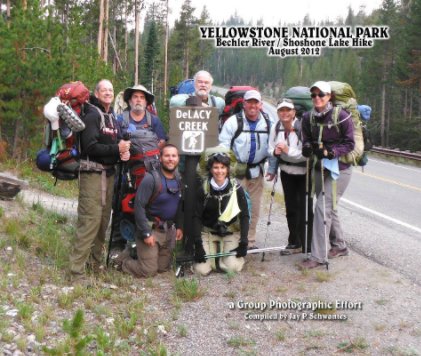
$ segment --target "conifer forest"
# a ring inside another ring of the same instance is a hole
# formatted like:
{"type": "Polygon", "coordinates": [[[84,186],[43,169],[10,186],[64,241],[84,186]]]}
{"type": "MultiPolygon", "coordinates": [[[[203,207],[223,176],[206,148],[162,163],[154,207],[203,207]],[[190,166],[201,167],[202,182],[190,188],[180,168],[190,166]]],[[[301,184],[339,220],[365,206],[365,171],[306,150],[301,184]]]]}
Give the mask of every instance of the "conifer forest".
{"type": "MultiPolygon", "coordinates": [[[[251,85],[259,88],[265,96],[279,99],[286,90],[293,86],[310,86],[315,80],[331,80],[347,82],[354,88],[359,103],[371,105],[373,111],[369,126],[375,145],[421,152],[421,38],[419,34],[421,27],[421,0],[383,0],[381,7],[368,14],[362,10],[356,13],[350,8],[334,22],[315,23],[310,14],[303,14],[303,20],[294,26],[388,26],[390,39],[376,42],[370,49],[343,48],[339,49],[323,49],[322,55],[317,57],[268,57],[266,49],[252,48],[239,49],[215,48],[212,41],[200,40],[198,25],[265,25],[259,18],[248,24],[235,13],[224,23],[215,23],[206,8],[196,9],[193,0],[184,0],[180,13],[173,24],[168,22],[168,14],[171,9],[171,0],[97,0],[0,0],[0,159],[12,158],[18,160],[31,159],[42,145],[45,120],[42,113],[43,107],[61,85],[70,81],[81,80],[92,91],[96,82],[103,78],[111,79],[116,93],[133,84],[142,84],[154,93],[160,118],[168,126],[170,87],[204,69],[212,73],[216,86],[251,85]]],[[[279,26],[287,24],[280,19],[279,26]]]]}

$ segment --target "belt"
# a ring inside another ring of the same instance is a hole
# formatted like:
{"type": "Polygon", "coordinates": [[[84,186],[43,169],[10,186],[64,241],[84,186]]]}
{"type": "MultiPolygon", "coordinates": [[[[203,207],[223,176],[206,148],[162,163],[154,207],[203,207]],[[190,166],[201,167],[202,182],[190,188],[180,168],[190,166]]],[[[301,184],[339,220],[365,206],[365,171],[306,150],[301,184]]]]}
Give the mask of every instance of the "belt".
{"type": "Polygon", "coordinates": [[[157,224],[157,222],[154,222],[152,225],[152,229],[160,231],[165,231],[170,228],[174,226],[175,224],[175,222],[171,220],[163,221],[160,220],[157,224]]]}

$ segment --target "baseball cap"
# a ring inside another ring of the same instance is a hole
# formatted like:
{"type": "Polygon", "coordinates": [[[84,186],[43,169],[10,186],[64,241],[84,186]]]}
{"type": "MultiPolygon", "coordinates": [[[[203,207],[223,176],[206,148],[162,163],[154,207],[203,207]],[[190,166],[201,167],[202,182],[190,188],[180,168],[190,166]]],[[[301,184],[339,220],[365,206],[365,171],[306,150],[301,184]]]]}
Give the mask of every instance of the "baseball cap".
{"type": "Polygon", "coordinates": [[[310,90],[311,92],[314,88],[318,88],[321,92],[328,94],[332,93],[331,92],[331,87],[329,83],[325,81],[317,81],[311,86],[310,90]]]}
{"type": "Polygon", "coordinates": [[[244,95],[244,99],[245,101],[253,99],[258,100],[256,101],[261,102],[261,94],[256,90],[248,90],[244,95]]]}
{"type": "Polygon", "coordinates": [[[284,98],[278,103],[277,108],[277,110],[284,108],[295,109],[294,105],[292,100],[284,98]]]}

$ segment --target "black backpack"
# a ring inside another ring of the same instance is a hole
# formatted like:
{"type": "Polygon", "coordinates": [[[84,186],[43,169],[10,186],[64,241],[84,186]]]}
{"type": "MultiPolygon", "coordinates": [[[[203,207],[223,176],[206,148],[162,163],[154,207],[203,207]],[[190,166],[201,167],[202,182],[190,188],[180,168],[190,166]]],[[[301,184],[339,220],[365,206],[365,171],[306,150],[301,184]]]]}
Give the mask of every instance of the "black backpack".
{"type": "Polygon", "coordinates": [[[241,111],[236,114],[237,122],[237,129],[231,140],[230,148],[232,149],[234,144],[234,142],[239,136],[242,132],[256,133],[259,141],[260,141],[260,134],[264,133],[269,135],[270,131],[270,120],[268,115],[262,111],[261,112],[266,123],[266,130],[253,130],[255,131],[248,130],[244,130],[244,125],[242,111],[241,111]]]}

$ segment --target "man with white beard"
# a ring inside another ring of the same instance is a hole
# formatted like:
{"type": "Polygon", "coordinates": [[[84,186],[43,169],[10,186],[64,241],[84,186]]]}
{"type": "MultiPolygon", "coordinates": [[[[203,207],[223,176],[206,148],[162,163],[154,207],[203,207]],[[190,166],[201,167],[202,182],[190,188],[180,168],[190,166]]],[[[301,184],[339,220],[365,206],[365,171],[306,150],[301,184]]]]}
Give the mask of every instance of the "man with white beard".
{"type": "Polygon", "coordinates": [[[195,91],[192,95],[186,94],[178,94],[171,97],[170,102],[170,108],[175,107],[180,107],[188,105],[208,107],[217,107],[219,114],[222,114],[225,104],[224,99],[214,96],[210,94],[211,88],[212,90],[213,79],[210,73],[204,70],[199,70],[194,76],[194,83],[195,91]]]}

